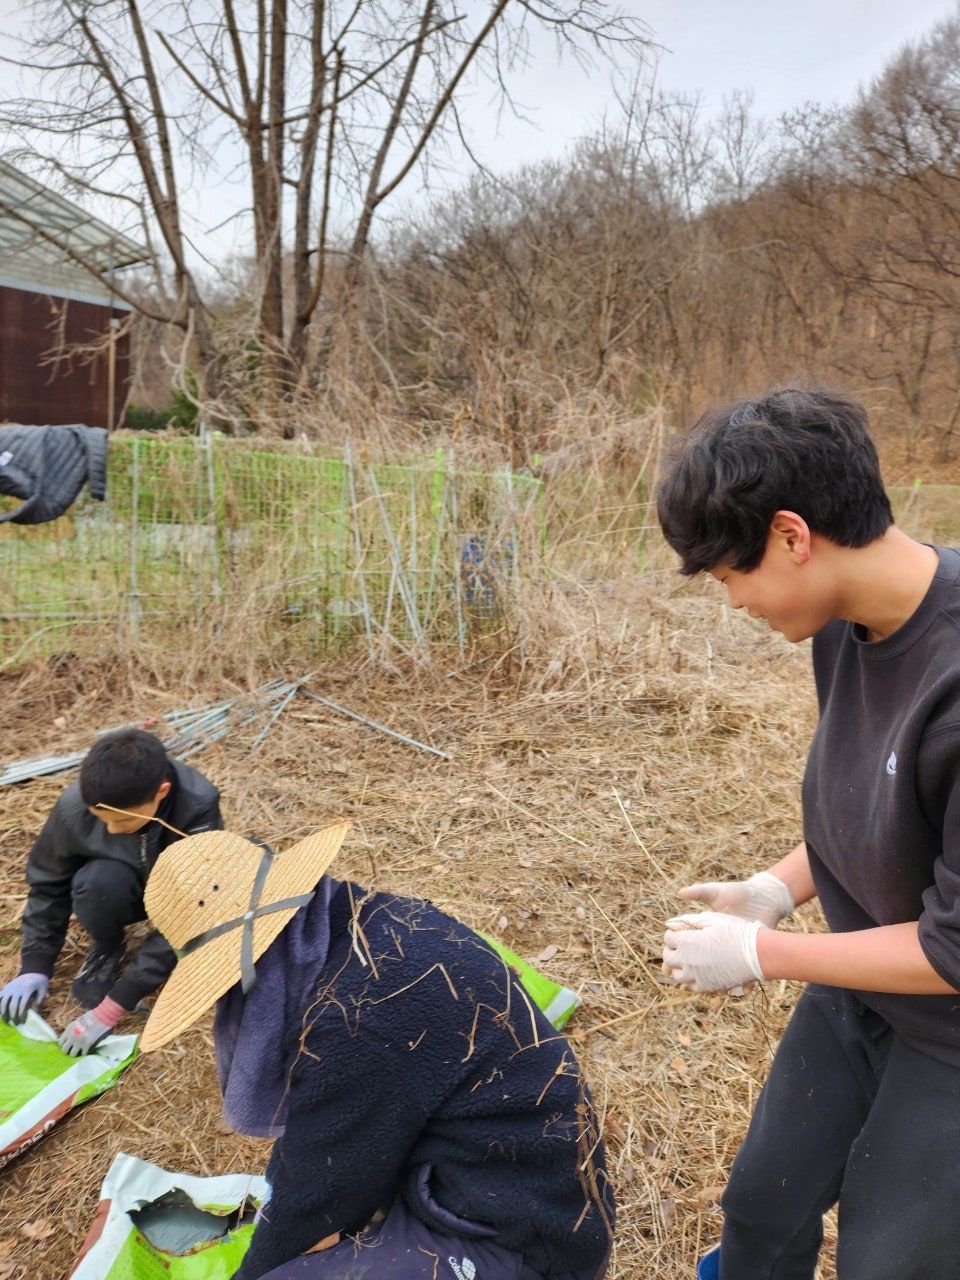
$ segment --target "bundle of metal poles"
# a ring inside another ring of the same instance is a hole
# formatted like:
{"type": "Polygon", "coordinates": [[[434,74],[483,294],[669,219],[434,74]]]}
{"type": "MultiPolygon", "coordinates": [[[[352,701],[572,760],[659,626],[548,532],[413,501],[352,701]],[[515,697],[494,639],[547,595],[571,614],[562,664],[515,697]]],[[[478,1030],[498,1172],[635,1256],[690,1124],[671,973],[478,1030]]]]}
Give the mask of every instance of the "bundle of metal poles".
{"type": "MultiPolygon", "coordinates": [[[[169,754],[183,762],[210,744],[257,720],[266,721],[251,745],[251,751],[259,747],[281,715],[299,693],[339,714],[352,719],[399,741],[448,760],[449,755],[322,697],[305,688],[313,673],[292,681],[273,679],[262,686],[252,695],[241,695],[218,704],[172,711],[163,716],[158,725],[165,725],[171,732],[162,739],[169,754]]],[[[78,751],[25,760],[0,767],[0,786],[76,771],[89,748],[78,751]]],[[[144,721],[140,725],[153,727],[154,721],[144,721]]],[[[113,728],[141,727],[126,725],[113,728]]],[[[99,735],[113,730],[102,730],[99,735]]]]}

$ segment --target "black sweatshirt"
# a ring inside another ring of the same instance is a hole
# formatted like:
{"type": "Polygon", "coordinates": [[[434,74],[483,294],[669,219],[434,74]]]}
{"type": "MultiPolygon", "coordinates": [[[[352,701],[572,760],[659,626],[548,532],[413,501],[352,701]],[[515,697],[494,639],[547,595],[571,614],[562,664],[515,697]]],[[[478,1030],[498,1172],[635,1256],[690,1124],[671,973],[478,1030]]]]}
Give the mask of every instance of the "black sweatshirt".
{"type": "MultiPolygon", "coordinates": [[[[58,798],[28,857],[26,875],[29,891],[22,921],[21,973],[35,972],[50,976],[63,946],[72,909],[71,882],[79,868],[92,859],[104,859],[126,864],[137,872],[143,887],[160,852],[181,837],[158,822],[149,821],[141,830],[130,834],[109,834],[105,824],[90,813],[80,794],[79,781],[73,782],[58,798]]],[[[223,828],[217,789],[200,773],[179,761],[170,760],[168,776],[172,786],[158,808],[157,816],[186,835],[223,828]]],[[[149,935],[108,994],[127,1010],[133,1009],[142,997],[151,993],[164,981],[175,965],[175,954],[156,930],[149,935]]]]}
{"type": "Polygon", "coordinates": [[[440,1209],[495,1230],[497,1243],[522,1254],[528,1265],[544,1276],[600,1265],[609,1247],[614,1207],[592,1105],[570,1045],[532,1005],[507,967],[474,932],[428,903],[365,892],[345,882],[331,901],[331,946],[319,980],[319,998],[306,1017],[302,1044],[299,1025],[292,1028],[289,1110],[285,1133],[275,1144],[266,1175],[273,1192],[236,1280],[252,1280],[302,1253],[333,1232],[355,1233],[400,1193],[414,1214],[441,1231],[449,1225],[435,1218],[417,1190],[418,1173],[430,1165],[429,1192],[440,1209]]]}
{"type": "MultiPolygon", "coordinates": [[[[858,625],[835,621],[813,638],[813,658],[821,716],[811,747],[803,787],[804,832],[815,885],[831,931],[842,932],[918,920],[921,946],[932,967],[951,985],[960,989],[960,551],[938,549],[940,565],[926,596],[914,614],[891,635],[870,643],[858,625]]],[[[856,992],[863,1003],[880,1013],[905,1040],[936,1058],[960,1065],[960,996],[919,996],[856,992]]]]}

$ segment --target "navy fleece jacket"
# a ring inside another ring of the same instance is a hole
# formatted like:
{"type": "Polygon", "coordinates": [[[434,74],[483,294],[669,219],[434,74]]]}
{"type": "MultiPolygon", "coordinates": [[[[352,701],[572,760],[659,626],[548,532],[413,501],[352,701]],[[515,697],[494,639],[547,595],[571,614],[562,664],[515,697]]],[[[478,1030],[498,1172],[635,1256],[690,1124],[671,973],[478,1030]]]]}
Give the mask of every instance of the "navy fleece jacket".
{"type": "Polygon", "coordinates": [[[344,882],[331,902],[331,941],[327,961],[318,977],[316,1001],[290,1035],[289,1112],[284,1136],[276,1141],[266,1175],[273,1191],[236,1280],[252,1280],[306,1251],[332,1232],[355,1233],[400,1193],[413,1213],[442,1232],[444,1212],[493,1229],[496,1242],[523,1255],[527,1264],[544,1277],[599,1265],[608,1250],[613,1223],[613,1202],[589,1094],[569,1044],[531,1004],[513,974],[474,932],[426,902],[372,893],[344,882]],[[417,1187],[424,1168],[430,1169],[426,1197],[417,1187]]]}

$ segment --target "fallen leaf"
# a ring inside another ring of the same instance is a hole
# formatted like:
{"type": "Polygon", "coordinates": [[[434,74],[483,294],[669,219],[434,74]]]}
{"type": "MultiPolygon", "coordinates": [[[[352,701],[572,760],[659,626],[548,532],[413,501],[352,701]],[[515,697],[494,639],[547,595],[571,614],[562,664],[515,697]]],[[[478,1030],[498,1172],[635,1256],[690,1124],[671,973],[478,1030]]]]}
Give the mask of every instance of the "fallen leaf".
{"type": "Polygon", "coordinates": [[[692,1038],[687,1034],[679,1031],[677,1038],[680,1044],[686,1047],[692,1046],[692,1038]]]}
{"type": "Polygon", "coordinates": [[[532,962],[533,964],[545,963],[553,959],[557,954],[559,950],[559,946],[551,944],[546,947],[542,952],[535,956],[532,962]]]}
{"type": "Polygon", "coordinates": [[[26,1223],[20,1228],[23,1235],[31,1239],[41,1240],[49,1238],[55,1233],[55,1228],[49,1220],[43,1219],[34,1222],[26,1223]]]}
{"type": "Polygon", "coordinates": [[[670,1197],[663,1197],[661,1200],[661,1215],[665,1227],[669,1228],[674,1220],[676,1213],[676,1203],[674,1199],[670,1197]]]}
{"type": "Polygon", "coordinates": [[[574,914],[577,919],[582,921],[586,919],[586,912],[583,906],[578,905],[575,909],[574,914]]]}
{"type": "Polygon", "coordinates": [[[677,1056],[672,1061],[670,1065],[672,1069],[682,1075],[686,1075],[687,1071],[687,1066],[681,1057],[677,1056]]]}
{"type": "Polygon", "coordinates": [[[702,1188],[697,1194],[697,1199],[702,1202],[711,1203],[718,1202],[725,1188],[725,1184],[717,1184],[702,1188]]]}
{"type": "Polygon", "coordinates": [[[340,1240],[340,1233],[336,1232],[324,1238],[306,1251],[309,1254],[327,1250],[338,1244],[340,1240]]]}
{"type": "Polygon", "coordinates": [[[626,1143],[628,1135],[622,1126],[613,1116],[607,1115],[604,1120],[604,1132],[621,1143],[626,1143]]]}
{"type": "Polygon", "coordinates": [[[63,716],[56,716],[53,721],[54,726],[61,730],[65,729],[67,725],[67,719],[63,716]]]}

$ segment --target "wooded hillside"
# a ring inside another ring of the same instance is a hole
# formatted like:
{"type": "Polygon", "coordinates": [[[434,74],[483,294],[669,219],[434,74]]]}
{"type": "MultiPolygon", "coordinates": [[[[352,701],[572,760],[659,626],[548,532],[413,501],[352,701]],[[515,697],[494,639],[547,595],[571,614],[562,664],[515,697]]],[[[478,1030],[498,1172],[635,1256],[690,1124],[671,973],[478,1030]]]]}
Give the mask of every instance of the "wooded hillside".
{"type": "Polygon", "coordinates": [[[0,125],[15,142],[8,157],[78,198],[109,204],[118,230],[138,231],[154,255],[137,282],[110,280],[134,309],[141,371],[132,397],[164,421],[172,384],[180,426],[204,421],[226,432],[416,444],[476,441],[518,467],[608,432],[659,410],[666,435],[688,425],[709,402],[790,381],[838,384],[864,398],[873,415],[891,483],[953,478],[960,409],[960,12],[896,55],[850,105],[828,108],[812,103],[774,121],[757,118],[746,95],[732,96],[718,118],[656,88],[649,30],[631,8],[553,0],[535,12],[517,0],[495,0],[487,13],[446,14],[431,0],[405,8],[380,0],[349,4],[240,3],[192,12],[186,1],[40,0],[22,66],[33,78],[30,93],[0,100],[0,125]],[[528,22],[548,26],[560,46],[617,86],[616,110],[563,156],[502,177],[479,169],[461,188],[438,197],[441,167],[473,160],[457,98],[464,84],[486,85],[493,108],[522,115],[505,87],[504,73],[528,55],[528,22]],[[200,192],[225,191],[228,180],[244,192],[248,256],[225,263],[198,259],[190,227],[201,225],[200,192]],[[393,192],[422,187],[414,213],[399,215],[393,192]]]}
{"type": "Polygon", "coordinates": [[[960,415],[960,20],[939,27],[922,46],[904,51],[851,110],[831,113],[814,105],[772,125],[753,118],[747,100],[734,101],[719,120],[703,121],[693,106],[661,98],[632,104],[626,123],[609,135],[582,142],[565,163],[537,166],[504,183],[482,178],[368,263],[364,338],[348,369],[369,394],[426,424],[450,423],[455,407],[466,405],[477,428],[502,438],[517,465],[555,442],[556,433],[590,429],[588,423],[662,404],[672,427],[688,424],[708,402],[796,379],[840,384],[860,395],[871,409],[892,479],[952,474],[960,415]]]}

